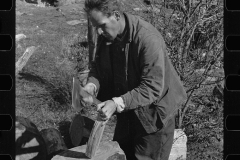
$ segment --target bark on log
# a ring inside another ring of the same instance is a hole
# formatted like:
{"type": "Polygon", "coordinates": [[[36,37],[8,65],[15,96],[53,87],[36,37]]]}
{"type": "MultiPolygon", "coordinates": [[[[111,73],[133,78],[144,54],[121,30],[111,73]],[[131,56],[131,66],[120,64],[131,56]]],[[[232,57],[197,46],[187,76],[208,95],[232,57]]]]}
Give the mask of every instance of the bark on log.
{"type": "Polygon", "coordinates": [[[96,155],[90,159],[85,155],[86,150],[87,146],[85,145],[76,147],[64,152],[60,153],[52,158],[52,160],[83,160],[87,159],[92,160],[126,160],[125,154],[119,146],[117,142],[111,141],[107,141],[105,142],[101,142],[101,143],[98,148],[97,151],[96,155]]]}
{"type": "Polygon", "coordinates": [[[37,160],[46,160],[47,155],[47,151],[46,146],[44,140],[41,135],[37,128],[31,121],[26,118],[20,117],[16,117],[16,126],[15,130],[16,134],[16,159],[23,160],[28,160],[32,159],[37,160]]]}

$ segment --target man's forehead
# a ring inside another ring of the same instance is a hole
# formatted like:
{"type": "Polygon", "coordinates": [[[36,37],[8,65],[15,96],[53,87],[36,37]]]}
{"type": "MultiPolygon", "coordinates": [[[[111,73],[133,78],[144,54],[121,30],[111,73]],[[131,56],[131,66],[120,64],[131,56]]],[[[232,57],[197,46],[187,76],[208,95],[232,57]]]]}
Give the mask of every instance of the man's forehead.
{"type": "Polygon", "coordinates": [[[106,16],[100,11],[98,11],[94,10],[90,12],[89,15],[90,20],[94,26],[96,26],[106,23],[107,19],[108,20],[107,16],[106,16]]]}

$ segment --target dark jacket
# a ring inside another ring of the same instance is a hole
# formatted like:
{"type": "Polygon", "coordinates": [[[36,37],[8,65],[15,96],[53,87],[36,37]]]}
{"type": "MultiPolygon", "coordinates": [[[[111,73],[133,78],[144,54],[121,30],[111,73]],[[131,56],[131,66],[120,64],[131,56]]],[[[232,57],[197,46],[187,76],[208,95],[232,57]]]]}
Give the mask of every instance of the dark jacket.
{"type": "MultiPolygon", "coordinates": [[[[161,129],[157,126],[156,121],[159,115],[164,126],[168,119],[172,117],[174,112],[178,109],[179,105],[186,97],[186,93],[180,80],[168,57],[168,56],[164,40],[158,30],[150,24],[136,16],[128,14],[124,14],[128,23],[126,26],[128,30],[127,35],[127,39],[121,47],[124,49],[126,58],[124,66],[125,74],[125,81],[128,89],[125,93],[121,95],[126,106],[125,111],[134,109],[135,113],[148,133],[151,133],[161,129]]],[[[99,38],[97,48],[96,55],[91,65],[88,81],[94,83],[99,90],[98,98],[103,101],[113,98],[112,89],[114,87],[111,82],[112,78],[108,75],[111,75],[111,71],[109,54],[109,48],[104,38],[99,38]]]]}

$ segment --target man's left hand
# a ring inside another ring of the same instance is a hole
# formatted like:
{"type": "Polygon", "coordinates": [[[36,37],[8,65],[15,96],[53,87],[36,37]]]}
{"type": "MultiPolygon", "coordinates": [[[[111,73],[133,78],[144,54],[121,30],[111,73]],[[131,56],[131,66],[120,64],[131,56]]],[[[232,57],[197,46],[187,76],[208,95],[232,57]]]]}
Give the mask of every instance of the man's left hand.
{"type": "Polygon", "coordinates": [[[97,105],[97,109],[99,113],[99,114],[98,118],[101,120],[105,121],[111,118],[111,117],[116,110],[117,106],[113,100],[108,100],[106,101],[101,103],[97,105]]]}

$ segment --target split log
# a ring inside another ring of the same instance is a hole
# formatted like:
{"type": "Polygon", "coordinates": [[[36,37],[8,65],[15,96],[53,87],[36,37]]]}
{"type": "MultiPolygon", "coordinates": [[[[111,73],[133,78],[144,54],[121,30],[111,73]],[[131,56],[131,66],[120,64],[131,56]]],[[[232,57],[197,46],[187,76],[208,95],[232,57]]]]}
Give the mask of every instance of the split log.
{"type": "Polygon", "coordinates": [[[85,155],[90,158],[94,157],[98,149],[102,136],[103,132],[105,128],[105,126],[107,122],[100,121],[96,120],[93,128],[91,132],[91,133],[90,137],[88,141],[85,155]]]}
{"type": "Polygon", "coordinates": [[[33,46],[32,47],[28,47],[24,53],[19,59],[16,64],[16,73],[17,73],[22,70],[22,69],[26,64],[29,59],[37,48],[38,47],[33,46]]]}
{"type": "Polygon", "coordinates": [[[36,126],[31,121],[26,118],[22,117],[16,117],[16,130],[15,128],[16,136],[16,140],[15,138],[16,144],[16,159],[23,160],[28,160],[32,159],[37,160],[46,160],[47,154],[47,149],[44,140],[41,135],[36,126]]]}
{"type": "Polygon", "coordinates": [[[101,142],[101,143],[98,148],[95,156],[90,159],[85,155],[86,150],[87,146],[85,145],[80,146],[76,147],[64,152],[60,153],[52,158],[52,160],[83,160],[87,159],[92,160],[126,160],[126,157],[123,151],[119,146],[117,142],[111,141],[107,141],[105,142],[101,142]]]}

